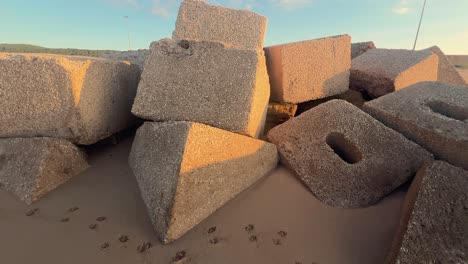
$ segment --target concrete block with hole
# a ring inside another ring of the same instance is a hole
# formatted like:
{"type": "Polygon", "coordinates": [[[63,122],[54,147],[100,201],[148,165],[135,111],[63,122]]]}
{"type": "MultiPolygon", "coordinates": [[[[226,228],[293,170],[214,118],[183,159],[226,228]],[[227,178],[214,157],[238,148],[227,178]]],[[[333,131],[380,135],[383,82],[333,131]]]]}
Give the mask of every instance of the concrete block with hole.
{"type": "Polygon", "coordinates": [[[436,82],[423,82],[411,86],[393,94],[390,94],[369,102],[364,105],[364,110],[371,115],[389,127],[399,132],[409,139],[417,143],[434,154],[435,158],[447,161],[448,163],[468,169],[468,87],[436,82]]]}
{"type": "Polygon", "coordinates": [[[439,82],[443,82],[456,85],[466,85],[466,83],[464,79],[457,70],[452,64],[447,57],[439,47],[435,46],[434,46],[427,49],[425,50],[433,52],[434,54],[438,56],[438,76],[437,81],[439,82]]]}
{"type": "Polygon", "coordinates": [[[417,174],[411,185],[402,208],[402,217],[389,254],[385,263],[389,264],[398,263],[465,263],[468,258],[468,189],[468,172],[462,169],[441,161],[436,161],[431,164],[423,167],[417,174]]]}
{"type": "Polygon", "coordinates": [[[350,88],[357,91],[364,91],[371,97],[376,98],[392,92],[397,91],[416,83],[426,81],[436,81],[438,69],[438,57],[429,50],[418,51],[391,49],[372,49],[352,60],[350,80],[350,88]]]}
{"type": "Polygon", "coordinates": [[[276,146],[270,143],[205,125],[191,122],[164,122],[158,123],[148,122],[138,129],[129,158],[129,164],[136,178],[144,201],[155,230],[160,239],[165,243],[169,243],[179,238],[238,194],[264,176],[270,171],[276,167],[279,159],[276,146]]]}
{"type": "Polygon", "coordinates": [[[353,59],[363,54],[369,50],[371,49],[375,49],[376,47],[373,41],[369,41],[367,42],[352,43],[351,46],[351,58],[353,59]]]}
{"type": "Polygon", "coordinates": [[[77,147],[67,140],[51,138],[40,137],[38,138],[8,138],[0,139],[0,188],[10,192],[24,202],[30,204],[36,201],[59,186],[80,173],[88,167],[85,154],[77,147]]]}
{"type": "Polygon", "coordinates": [[[264,125],[270,92],[268,77],[263,51],[244,50],[229,48],[214,42],[179,41],[165,39],[151,44],[151,53],[147,59],[133,107],[132,112],[138,116],[148,120],[161,121],[190,121],[202,123],[230,131],[254,137],[260,136],[264,125]]]}
{"type": "Polygon", "coordinates": [[[284,164],[293,170],[318,199],[331,206],[347,208],[356,208],[372,205],[413,177],[415,173],[423,163],[432,160],[432,155],[421,147],[376,120],[355,106],[343,100],[332,100],[316,107],[272,129],[268,134],[268,139],[277,146],[284,164]]]}
{"type": "Polygon", "coordinates": [[[137,120],[131,113],[131,108],[140,76],[140,71],[137,65],[124,62],[87,57],[44,54],[30,54],[0,53],[0,125],[0,137],[34,137],[43,136],[63,138],[78,144],[89,145],[108,137],[132,125],[137,120]]]}
{"type": "Polygon", "coordinates": [[[238,10],[212,5],[200,0],[184,0],[180,7],[173,36],[174,39],[180,40],[206,41],[223,43],[227,47],[239,49],[261,50],[263,47],[267,23],[267,18],[248,10],[238,10]]]}
{"type": "Polygon", "coordinates": [[[265,49],[267,61],[267,66],[270,79],[271,91],[271,100],[279,102],[299,103],[330,96],[344,92],[349,88],[349,71],[351,64],[351,37],[348,35],[342,35],[299,42],[267,47],[265,49]]]}

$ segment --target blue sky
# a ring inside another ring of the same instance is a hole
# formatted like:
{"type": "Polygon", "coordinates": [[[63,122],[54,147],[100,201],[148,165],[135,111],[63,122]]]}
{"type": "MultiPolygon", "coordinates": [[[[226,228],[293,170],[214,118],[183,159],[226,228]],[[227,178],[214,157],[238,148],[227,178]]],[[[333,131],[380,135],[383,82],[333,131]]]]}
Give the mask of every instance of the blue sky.
{"type": "MultiPolygon", "coordinates": [[[[124,16],[129,16],[129,25],[132,43],[132,49],[147,48],[152,41],[171,36],[174,27],[180,0],[82,0],[78,1],[66,0],[0,0],[0,43],[25,43],[57,48],[111,49],[128,50],[127,33],[124,16]]],[[[372,40],[381,48],[412,48],[423,0],[209,0],[210,3],[236,8],[250,9],[268,17],[269,20],[265,46],[347,33],[351,35],[354,42],[372,40]]],[[[468,0],[428,0],[426,11],[417,48],[423,48],[438,44],[447,54],[468,54],[468,0]]]]}

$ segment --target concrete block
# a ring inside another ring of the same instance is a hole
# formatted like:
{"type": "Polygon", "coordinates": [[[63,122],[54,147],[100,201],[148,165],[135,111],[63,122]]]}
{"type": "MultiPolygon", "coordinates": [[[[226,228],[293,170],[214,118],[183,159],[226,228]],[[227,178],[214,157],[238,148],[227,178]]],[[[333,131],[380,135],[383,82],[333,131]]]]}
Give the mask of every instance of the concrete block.
{"type": "Polygon", "coordinates": [[[270,102],[268,105],[266,120],[265,124],[264,135],[266,135],[270,129],[276,126],[285,122],[294,117],[297,109],[297,105],[289,103],[284,103],[270,102]]]}
{"type": "Polygon", "coordinates": [[[376,98],[391,92],[397,91],[416,83],[424,81],[437,81],[438,57],[430,51],[392,50],[394,49],[371,49],[362,55],[352,60],[350,83],[350,88],[357,91],[366,91],[371,97],[376,98]]]}
{"type": "Polygon", "coordinates": [[[423,82],[411,86],[393,94],[388,95],[366,103],[364,106],[365,111],[389,127],[399,132],[409,139],[417,143],[428,150],[433,153],[436,159],[444,160],[454,165],[468,169],[468,87],[435,82],[423,82]]]}
{"type": "Polygon", "coordinates": [[[353,105],[343,100],[332,100],[316,107],[272,129],[268,134],[268,139],[277,146],[284,164],[292,169],[319,200],[331,206],[347,208],[354,208],[372,205],[410,179],[423,163],[432,160],[432,155],[424,149],[382,124],[353,105]]]}
{"type": "Polygon", "coordinates": [[[260,136],[264,125],[269,96],[269,86],[263,51],[243,50],[228,48],[219,43],[209,42],[177,41],[166,39],[151,44],[151,53],[146,62],[132,112],[136,115],[145,119],[157,121],[191,121],[209,125],[233,132],[251,136],[260,136]]]}
{"type": "Polygon", "coordinates": [[[435,46],[434,46],[427,49],[425,50],[433,52],[434,54],[438,56],[438,76],[437,81],[439,82],[443,82],[456,85],[466,85],[465,81],[464,79],[442,51],[439,47],[435,46]]]}
{"type": "Polygon", "coordinates": [[[222,43],[227,47],[239,49],[261,50],[263,47],[267,23],[267,18],[247,10],[237,10],[218,6],[210,5],[203,1],[199,0],[184,0],[180,7],[175,29],[173,33],[173,38],[177,40],[187,40],[217,42],[222,43]]]}
{"type": "Polygon", "coordinates": [[[276,147],[272,144],[245,136],[211,127],[206,125],[188,122],[168,122],[156,123],[148,122],[138,129],[129,159],[130,166],[136,178],[144,201],[155,230],[160,239],[165,243],[169,243],[179,238],[242,191],[264,176],[277,165],[278,157],[276,147]]]}
{"type": "Polygon", "coordinates": [[[138,66],[127,63],[87,57],[68,56],[45,54],[24,54],[0,53],[0,96],[1,100],[0,109],[0,137],[32,137],[45,136],[62,138],[70,140],[78,144],[92,144],[113,134],[129,126],[135,119],[130,112],[140,74],[138,66]]]}
{"type": "Polygon", "coordinates": [[[371,49],[375,49],[376,47],[374,43],[375,42],[370,41],[368,42],[351,43],[351,59],[353,59],[363,54],[369,50],[371,49]]]}
{"type": "Polygon", "coordinates": [[[413,181],[403,204],[402,215],[399,228],[393,242],[390,252],[385,263],[389,264],[398,263],[466,263],[468,256],[468,216],[467,212],[468,204],[468,172],[462,169],[441,161],[437,161],[420,169],[413,181]]]}
{"type": "Polygon", "coordinates": [[[341,93],[347,90],[349,86],[349,70],[351,65],[350,44],[351,37],[347,35],[342,35],[312,40],[267,47],[265,48],[268,72],[270,78],[271,92],[271,97],[273,101],[282,102],[298,103],[326,97],[341,93]]]}
{"type": "Polygon", "coordinates": [[[0,188],[12,193],[25,203],[30,204],[36,201],[59,186],[80,173],[88,167],[85,154],[77,147],[67,140],[50,138],[39,137],[37,138],[8,138],[0,139],[0,188]]]}
{"type": "Polygon", "coordinates": [[[344,100],[352,104],[361,109],[366,101],[366,98],[364,98],[363,94],[357,91],[351,90],[347,90],[346,92],[336,95],[329,97],[324,98],[310,101],[298,104],[297,109],[296,116],[301,114],[319,105],[334,99],[339,99],[344,100]]]}

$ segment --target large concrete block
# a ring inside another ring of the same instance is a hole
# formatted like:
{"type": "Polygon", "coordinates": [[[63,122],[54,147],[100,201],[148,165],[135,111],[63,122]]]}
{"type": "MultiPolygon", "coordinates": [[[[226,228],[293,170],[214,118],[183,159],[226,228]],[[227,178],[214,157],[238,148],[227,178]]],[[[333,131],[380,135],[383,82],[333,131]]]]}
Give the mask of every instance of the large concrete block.
{"type": "Polygon", "coordinates": [[[28,137],[45,136],[65,138],[79,144],[92,144],[113,134],[129,126],[135,119],[130,112],[140,74],[138,66],[127,63],[87,57],[68,56],[45,54],[22,54],[0,53],[0,96],[1,100],[0,109],[0,137],[28,137]]]}
{"type": "Polygon", "coordinates": [[[375,49],[376,47],[374,43],[375,42],[370,41],[368,42],[351,43],[351,59],[353,59],[363,54],[369,50],[371,49],[375,49]]]}
{"type": "Polygon", "coordinates": [[[351,38],[347,35],[343,35],[312,40],[267,47],[265,49],[267,61],[267,66],[270,79],[272,101],[298,103],[326,97],[341,93],[347,90],[349,86],[349,70],[351,65],[350,42],[351,38]]]}
{"type": "Polygon", "coordinates": [[[386,261],[387,264],[399,263],[403,264],[424,263],[467,263],[468,257],[468,172],[462,169],[441,161],[436,161],[420,170],[413,181],[405,199],[399,228],[386,261]]]}
{"type": "Polygon", "coordinates": [[[438,56],[438,76],[437,81],[457,85],[466,85],[465,81],[464,79],[442,51],[439,47],[435,46],[434,46],[427,49],[425,50],[433,52],[434,54],[438,56]]]}
{"type": "Polygon", "coordinates": [[[411,86],[399,92],[385,96],[369,102],[364,105],[364,110],[377,119],[433,153],[436,159],[444,160],[454,165],[468,169],[468,88],[464,86],[457,86],[443,83],[433,82],[423,82],[411,86]]]}
{"type": "Polygon", "coordinates": [[[218,6],[210,5],[203,1],[199,0],[184,0],[180,7],[175,29],[173,33],[173,38],[177,40],[187,40],[217,42],[222,43],[227,47],[239,49],[262,50],[267,24],[267,18],[247,10],[237,10],[218,6]]]}
{"type": "Polygon", "coordinates": [[[129,158],[129,162],[136,178],[144,201],[155,230],[157,234],[164,243],[169,243],[179,238],[235,196],[264,176],[277,165],[278,157],[276,147],[272,144],[245,136],[211,127],[206,125],[188,122],[172,122],[152,123],[148,122],[138,129],[129,158]]]}
{"type": "Polygon", "coordinates": [[[293,170],[316,196],[321,201],[331,206],[349,208],[364,207],[375,203],[385,196],[410,179],[424,162],[432,160],[432,155],[424,149],[382,124],[353,105],[343,100],[332,100],[316,107],[272,129],[268,134],[268,139],[277,146],[284,163],[293,170]]]}
{"type": "Polygon", "coordinates": [[[404,88],[416,83],[424,81],[436,81],[438,69],[438,57],[430,51],[392,50],[394,49],[372,49],[352,60],[350,80],[350,88],[359,91],[365,91],[372,97],[376,98],[381,96],[404,88]]]}
{"type": "Polygon", "coordinates": [[[264,135],[266,135],[270,129],[280,124],[285,122],[290,119],[294,117],[297,109],[297,105],[289,103],[284,103],[270,102],[268,105],[267,115],[266,118],[264,131],[264,135]]]}
{"type": "Polygon", "coordinates": [[[85,154],[80,149],[70,142],[64,139],[44,138],[41,137],[37,138],[12,138],[0,139],[0,188],[10,192],[27,204],[31,204],[84,170],[88,167],[85,154]]]}
{"type": "Polygon", "coordinates": [[[166,39],[151,44],[151,53],[146,62],[132,112],[141,118],[157,121],[191,121],[206,124],[233,132],[251,136],[259,136],[262,130],[266,114],[269,96],[269,84],[263,51],[243,50],[228,48],[219,43],[210,42],[178,41],[166,39]]]}

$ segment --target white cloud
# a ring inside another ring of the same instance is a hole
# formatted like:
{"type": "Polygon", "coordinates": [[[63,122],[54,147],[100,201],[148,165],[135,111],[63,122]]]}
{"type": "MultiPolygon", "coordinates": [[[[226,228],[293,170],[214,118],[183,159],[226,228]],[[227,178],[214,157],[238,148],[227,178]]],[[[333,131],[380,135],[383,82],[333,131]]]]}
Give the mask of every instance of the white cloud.
{"type": "Polygon", "coordinates": [[[314,1],[312,0],[269,0],[277,6],[283,9],[287,10],[291,10],[305,7],[309,5],[314,1]]]}
{"type": "Polygon", "coordinates": [[[150,12],[155,15],[162,17],[168,17],[172,15],[173,14],[172,10],[179,5],[181,1],[179,0],[152,0],[152,6],[150,12]]]}
{"type": "Polygon", "coordinates": [[[397,14],[402,15],[409,13],[411,10],[410,8],[406,7],[396,7],[392,9],[392,12],[397,14]]]}

